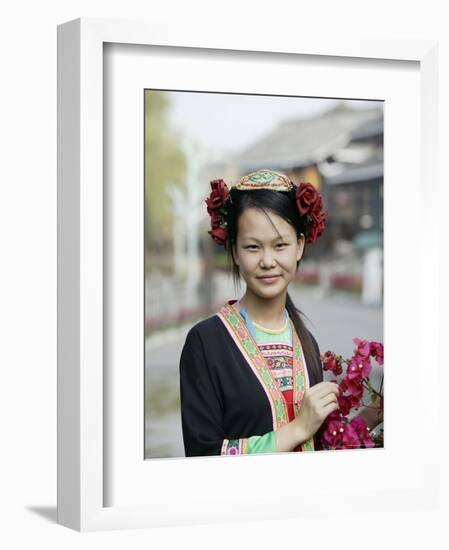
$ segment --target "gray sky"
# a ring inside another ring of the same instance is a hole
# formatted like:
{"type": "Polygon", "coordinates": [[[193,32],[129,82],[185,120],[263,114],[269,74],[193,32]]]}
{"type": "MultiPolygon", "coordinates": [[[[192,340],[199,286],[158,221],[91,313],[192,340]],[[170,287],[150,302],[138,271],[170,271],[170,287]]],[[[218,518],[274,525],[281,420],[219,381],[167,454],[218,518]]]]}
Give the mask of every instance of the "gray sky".
{"type": "MultiPolygon", "coordinates": [[[[172,105],[169,117],[171,126],[176,130],[186,134],[197,141],[199,145],[211,150],[234,152],[247,146],[278,125],[281,120],[299,117],[304,118],[332,108],[338,100],[290,97],[191,92],[166,92],[170,97],[172,105]]],[[[370,101],[346,101],[350,106],[356,108],[369,108],[377,102],[370,101]]]]}

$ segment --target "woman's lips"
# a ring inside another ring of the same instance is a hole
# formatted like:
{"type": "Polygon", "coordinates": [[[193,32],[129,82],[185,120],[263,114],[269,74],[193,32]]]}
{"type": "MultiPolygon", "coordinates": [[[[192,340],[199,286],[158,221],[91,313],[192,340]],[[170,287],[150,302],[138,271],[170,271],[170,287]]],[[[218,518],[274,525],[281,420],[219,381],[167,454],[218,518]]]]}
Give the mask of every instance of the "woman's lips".
{"type": "Polygon", "coordinates": [[[259,280],[263,282],[268,284],[276,281],[280,278],[280,275],[274,275],[276,276],[272,276],[266,277],[267,276],[262,277],[258,277],[259,280]]]}

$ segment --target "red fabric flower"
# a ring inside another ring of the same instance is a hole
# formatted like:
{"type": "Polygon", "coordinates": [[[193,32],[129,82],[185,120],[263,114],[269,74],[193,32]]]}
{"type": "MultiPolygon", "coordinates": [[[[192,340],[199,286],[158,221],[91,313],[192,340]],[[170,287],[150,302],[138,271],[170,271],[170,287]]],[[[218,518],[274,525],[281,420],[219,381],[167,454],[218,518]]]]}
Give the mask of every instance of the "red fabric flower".
{"type": "Polygon", "coordinates": [[[214,210],[217,210],[225,204],[228,198],[229,194],[229,190],[225,182],[221,179],[217,179],[210,182],[212,190],[208,198],[206,199],[207,207],[209,214],[214,210]]]}
{"type": "Polygon", "coordinates": [[[224,228],[219,227],[213,229],[209,231],[208,232],[217,244],[222,245],[226,242],[227,238],[227,230],[224,228]]]}
{"type": "Polygon", "coordinates": [[[311,243],[315,241],[324,231],[326,221],[326,217],[324,213],[322,213],[318,216],[312,215],[311,218],[311,222],[308,229],[307,234],[306,242],[311,243]]]}
{"type": "Polygon", "coordinates": [[[211,230],[208,232],[216,243],[220,245],[225,245],[228,235],[225,218],[226,211],[225,208],[225,204],[229,196],[229,190],[223,179],[219,179],[210,181],[211,188],[212,190],[209,196],[205,200],[207,207],[207,211],[211,218],[211,230]]]}
{"type": "Polygon", "coordinates": [[[322,197],[319,193],[317,197],[317,198],[313,204],[312,207],[310,211],[311,215],[316,217],[319,216],[323,208],[323,202],[322,197]]]}
{"type": "Polygon", "coordinates": [[[312,184],[308,183],[301,182],[296,191],[296,203],[299,211],[301,215],[305,215],[312,211],[315,204],[321,198],[318,192],[312,184]]]}
{"type": "Polygon", "coordinates": [[[324,231],[327,216],[325,212],[322,211],[323,207],[323,201],[321,195],[312,184],[301,182],[296,191],[296,201],[297,207],[301,216],[306,216],[306,243],[313,243],[324,231]]]}
{"type": "Polygon", "coordinates": [[[220,227],[223,222],[223,218],[221,214],[220,213],[216,211],[212,211],[211,216],[211,225],[212,229],[214,229],[220,227]]]}

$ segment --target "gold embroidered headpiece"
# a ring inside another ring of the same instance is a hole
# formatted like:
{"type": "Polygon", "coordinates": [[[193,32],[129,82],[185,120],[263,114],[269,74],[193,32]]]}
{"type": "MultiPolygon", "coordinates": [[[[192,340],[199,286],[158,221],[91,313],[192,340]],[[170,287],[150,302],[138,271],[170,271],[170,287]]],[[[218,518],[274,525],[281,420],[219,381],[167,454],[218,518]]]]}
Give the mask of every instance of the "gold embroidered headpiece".
{"type": "Polygon", "coordinates": [[[242,190],[270,189],[276,191],[290,191],[294,188],[294,184],[287,176],[269,169],[261,169],[244,176],[239,180],[238,184],[232,187],[242,190]]]}

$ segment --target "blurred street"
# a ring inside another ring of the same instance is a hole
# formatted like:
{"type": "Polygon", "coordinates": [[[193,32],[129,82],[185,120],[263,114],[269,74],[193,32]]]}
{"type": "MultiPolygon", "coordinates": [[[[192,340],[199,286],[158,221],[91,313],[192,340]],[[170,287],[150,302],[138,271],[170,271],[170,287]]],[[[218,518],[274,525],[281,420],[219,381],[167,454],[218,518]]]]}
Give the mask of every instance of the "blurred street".
{"type": "MultiPolygon", "coordinates": [[[[187,325],[166,332],[162,337],[159,335],[146,339],[146,405],[145,409],[146,419],[146,458],[183,457],[184,453],[182,438],[179,397],[179,359],[186,334],[191,325],[187,325]]],[[[352,354],[354,348],[353,337],[383,342],[383,307],[364,306],[358,297],[340,294],[323,297],[319,288],[314,289],[296,286],[289,289],[297,307],[308,317],[308,326],[319,344],[321,353],[330,350],[349,358],[352,354]]],[[[222,275],[219,286],[223,302],[227,299],[237,299],[241,296],[235,294],[227,276],[222,275]]],[[[370,378],[374,388],[378,388],[382,370],[375,367],[370,378]]]]}

